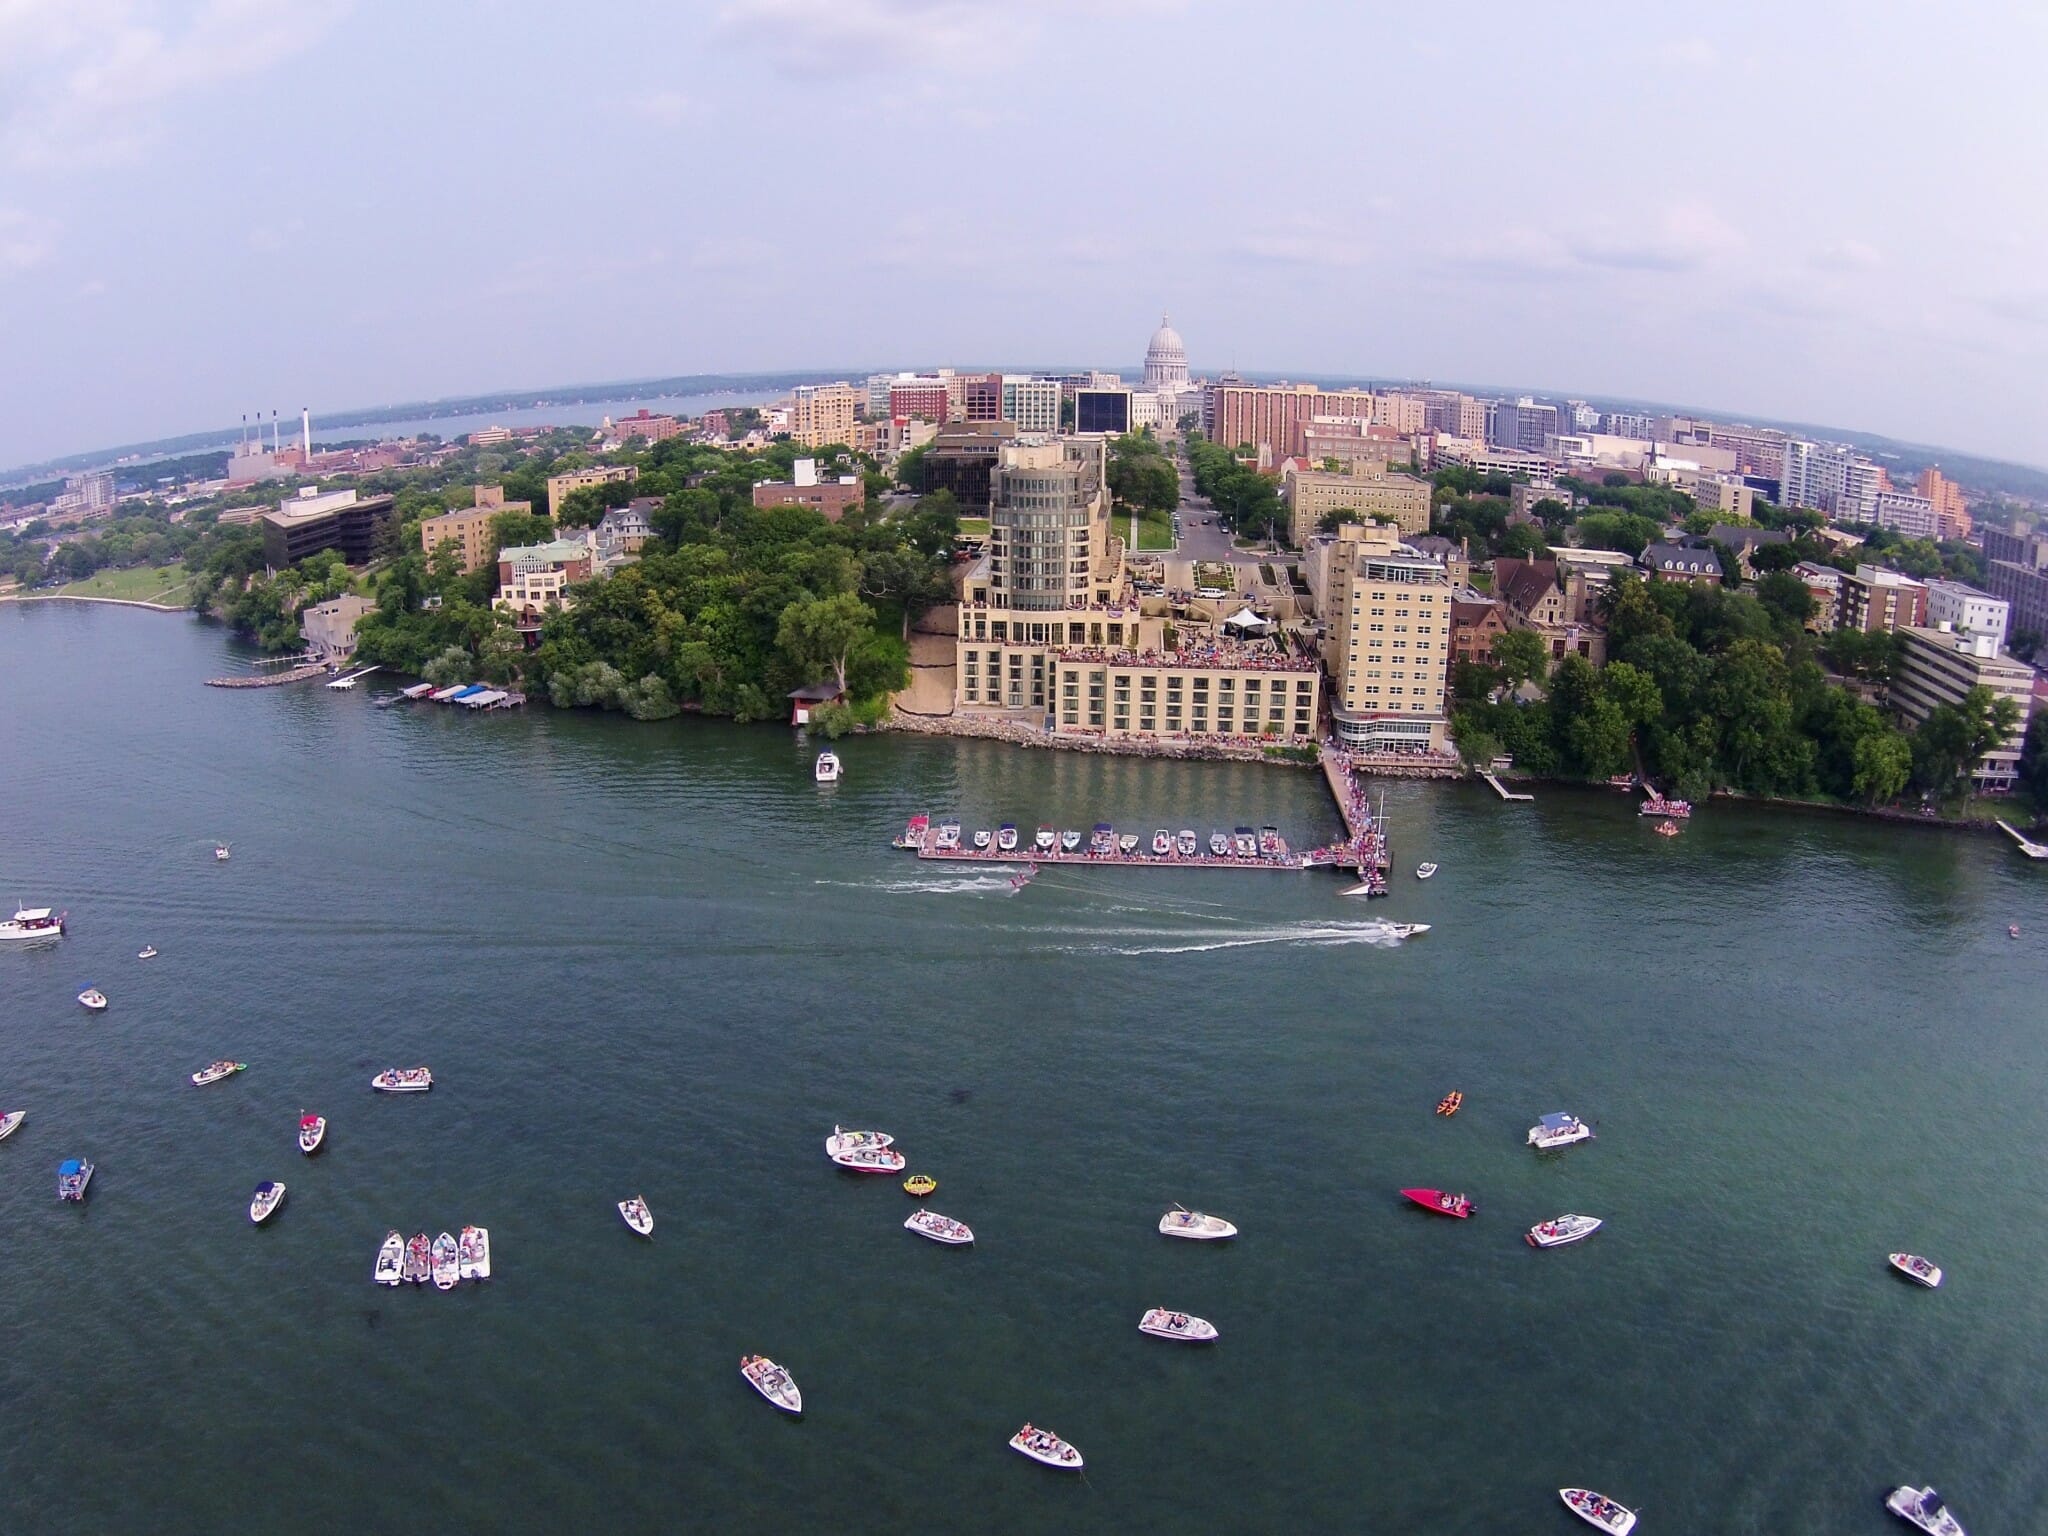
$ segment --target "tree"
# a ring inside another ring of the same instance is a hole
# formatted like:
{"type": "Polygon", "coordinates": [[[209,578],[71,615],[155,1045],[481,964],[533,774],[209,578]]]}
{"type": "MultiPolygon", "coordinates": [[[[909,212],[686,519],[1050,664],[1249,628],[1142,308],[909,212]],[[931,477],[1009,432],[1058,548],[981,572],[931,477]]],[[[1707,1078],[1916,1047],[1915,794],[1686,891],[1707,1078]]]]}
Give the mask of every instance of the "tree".
{"type": "Polygon", "coordinates": [[[2037,814],[2048,812],[2048,711],[2036,711],[2029,721],[2024,738],[2019,766],[2018,787],[2029,796],[2037,814]]]}
{"type": "Polygon", "coordinates": [[[1548,673],[1550,659],[1547,647],[1541,635],[1531,630],[1513,629],[1495,637],[1492,648],[1494,663],[1509,688],[1519,687],[1524,682],[1541,681],[1548,673]]]}
{"type": "Polygon", "coordinates": [[[1873,806],[1894,800],[1906,786],[1912,773],[1913,761],[1911,744],[1901,732],[1887,726],[1857,739],[1853,749],[1853,774],[1851,790],[1855,798],[1873,806]]]}
{"type": "Polygon", "coordinates": [[[1911,745],[1912,781],[1922,790],[1945,803],[1967,794],[1971,777],[1987,754],[2010,736],[2019,720],[2019,705],[2015,700],[1995,696],[1988,687],[1980,685],[1970,688],[1959,702],[1935,705],[1913,733],[1911,745]]]}
{"type": "Polygon", "coordinates": [[[1583,548],[1616,551],[1638,557],[1658,537],[1660,530],[1656,522],[1648,517],[1626,512],[1600,511],[1589,512],[1580,518],[1576,526],[1579,543],[1583,548]]]}
{"type": "Polygon", "coordinates": [[[901,607],[901,634],[906,641],[916,619],[952,595],[952,585],[944,572],[917,550],[896,547],[869,554],[863,559],[859,590],[863,595],[901,607]]]}
{"type": "Polygon", "coordinates": [[[1495,541],[1494,550],[1497,555],[1518,558],[1538,558],[1549,554],[1549,546],[1537,527],[1527,524],[1518,524],[1504,527],[1495,541]]]}
{"type": "Polygon", "coordinates": [[[1794,634],[1801,632],[1817,613],[1818,605],[1811,591],[1799,577],[1781,569],[1761,576],[1756,583],[1756,598],[1776,619],[1784,632],[1794,634]]]}
{"type": "Polygon", "coordinates": [[[791,661],[815,674],[822,670],[831,670],[841,691],[846,691],[849,655],[873,624],[874,613],[854,595],[843,593],[828,597],[811,597],[794,602],[782,611],[777,628],[776,645],[791,661]]]}

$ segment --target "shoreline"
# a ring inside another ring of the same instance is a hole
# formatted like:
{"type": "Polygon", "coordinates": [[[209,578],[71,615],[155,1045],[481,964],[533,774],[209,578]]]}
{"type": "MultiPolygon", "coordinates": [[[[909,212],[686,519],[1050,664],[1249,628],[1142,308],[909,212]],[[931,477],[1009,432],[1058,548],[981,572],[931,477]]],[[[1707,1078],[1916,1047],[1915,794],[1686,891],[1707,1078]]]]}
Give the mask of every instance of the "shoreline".
{"type": "MultiPolygon", "coordinates": [[[[1943,816],[1925,817],[1910,811],[1717,789],[1709,794],[1707,805],[1717,801],[1788,812],[1811,813],[1888,823],[1930,831],[1946,831],[2003,837],[1995,816],[1961,819],[1943,816]]],[[[1623,793],[1603,781],[1567,779],[1510,772],[1499,775],[1504,781],[1546,788],[1623,793]]],[[[2027,811],[2003,817],[2025,831],[2033,831],[2043,823],[2027,811]]],[[[2013,810],[2017,813],[2019,801],[2013,802],[2013,810]]]]}
{"type": "Polygon", "coordinates": [[[63,593],[46,594],[0,594],[0,603],[33,603],[59,601],[71,601],[133,607],[157,612],[190,614],[196,611],[189,606],[162,604],[141,600],[63,593]]]}

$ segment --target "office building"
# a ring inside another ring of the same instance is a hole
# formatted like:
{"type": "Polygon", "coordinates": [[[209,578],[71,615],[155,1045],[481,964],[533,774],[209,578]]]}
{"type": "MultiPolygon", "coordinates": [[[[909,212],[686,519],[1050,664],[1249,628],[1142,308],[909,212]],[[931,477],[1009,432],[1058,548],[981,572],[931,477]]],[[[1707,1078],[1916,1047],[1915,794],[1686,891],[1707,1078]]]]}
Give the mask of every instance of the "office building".
{"type": "Polygon", "coordinates": [[[1641,441],[1655,441],[1660,435],[1659,428],[1660,418],[1640,413],[1626,412],[1606,413],[1601,419],[1600,425],[1604,434],[1641,441]]]}
{"type": "Polygon", "coordinates": [[[1001,374],[967,375],[961,379],[961,403],[960,418],[969,422],[995,422],[1003,419],[1003,380],[1001,374]]]}
{"type": "Polygon", "coordinates": [[[558,515],[567,497],[576,490],[620,482],[632,483],[638,480],[638,467],[634,465],[595,466],[551,476],[546,480],[549,516],[558,515]]]}
{"type": "Polygon", "coordinates": [[[1443,562],[1403,542],[1392,526],[1347,524],[1327,539],[1318,539],[1311,581],[1326,628],[1323,657],[1330,676],[1330,707],[1334,735],[1345,747],[1364,753],[1440,754],[1445,748],[1445,697],[1452,613],[1452,589],[1443,562]]]}
{"type": "Polygon", "coordinates": [[[1562,433],[1559,412],[1555,406],[1537,403],[1530,397],[1524,396],[1514,402],[1494,402],[1488,413],[1486,439],[1490,446],[1543,454],[1549,441],[1562,433]]]}
{"type": "Polygon", "coordinates": [[[1073,396],[1075,405],[1074,430],[1078,433],[1099,433],[1111,436],[1119,436],[1134,430],[1133,413],[1133,392],[1127,388],[1105,388],[1085,387],[1074,389],[1073,396]]]}
{"type": "Polygon", "coordinates": [[[379,539],[392,521],[395,498],[391,495],[362,498],[354,488],[322,494],[307,486],[295,500],[288,501],[260,518],[266,564],[273,570],[282,570],[312,555],[328,550],[338,550],[348,565],[363,565],[374,557],[379,539]]]}
{"type": "Polygon", "coordinates": [[[1838,627],[1861,629],[1869,633],[1898,630],[1924,625],[1927,621],[1928,587],[1884,567],[1859,563],[1854,572],[1841,578],[1841,604],[1837,617],[1838,627]]]}
{"type": "Polygon", "coordinates": [[[1938,628],[1900,627],[1901,646],[1890,688],[1890,698],[1908,727],[1917,726],[1940,704],[1958,704],[1973,687],[1987,687],[1995,697],[2011,699],[2019,706],[2018,721],[2010,735],[1988,753],[1972,774],[1972,787],[1979,793],[2009,792],[2016,783],[2025,728],[2032,708],[2033,668],[2001,653],[1990,634],[1962,635],[1938,628]]]}
{"type": "Polygon", "coordinates": [[[1419,535],[1428,532],[1431,510],[1431,488],[1428,482],[1375,467],[1367,459],[1350,473],[1335,473],[1290,467],[1283,476],[1283,493],[1289,507],[1289,536],[1296,548],[1304,548],[1325,517],[1338,512],[1357,514],[1348,520],[1362,522],[1391,520],[1402,535],[1419,535]]]}
{"type": "Polygon", "coordinates": [[[864,501],[866,487],[858,475],[821,476],[817,460],[797,459],[792,464],[792,480],[788,482],[765,481],[754,484],[751,495],[752,504],[758,509],[792,506],[802,507],[818,512],[832,522],[839,522],[848,510],[864,501]]]}
{"type": "MultiPolygon", "coordinates": [[[[1274,461],[1303,454],[1309,424],[1321,420],[1352,420],[1384,425],[1387,412],[1382,397],[1368,391],[1324,391],[1313,385],[1252,386],[1221,382],[1209,388],[1203,411],[1211,439],[1225,446],[1270,450],[1274,461]]],[[[1412,407],[1402,407],[1404,413],[1412,413],[1412,407]]]]}
{"type": "Polygon", "coordinates": [[[1926,626],[1938,629],[1945,628],[1960,634],[1992,637],[1995,649],[2003,650],[2007,642],[2010,608],[2008,601],[1959,582],[1934,578],[1927,583],[1926,626]]]}
{"type": "Polygon", "coordinates": [[[1017,430],[1006,423],[984,423],[971,425],[961,424],[940,429],[922,458],[923,488],[928,494],[947,490],[954,498],[964,516],[986,516],[990,503],[991,476],[1004,444],[1017,438],[1017,430]]]}
{"type": "Polygon", "coordinates": [[[1059,430],[1062,387],[1058,380],[1005,375],[1002,381],[1001,419],[1012,424],[1021,433],[1051,435],[1059,430]]]}
{"type": "Polygon", "coordinates": [[[890,384],[887,395],[887,414],[892,417],[920,418],[943,425],[952,417],[951,394],[947,382],[940,378],[911,378],[890,384]]]}

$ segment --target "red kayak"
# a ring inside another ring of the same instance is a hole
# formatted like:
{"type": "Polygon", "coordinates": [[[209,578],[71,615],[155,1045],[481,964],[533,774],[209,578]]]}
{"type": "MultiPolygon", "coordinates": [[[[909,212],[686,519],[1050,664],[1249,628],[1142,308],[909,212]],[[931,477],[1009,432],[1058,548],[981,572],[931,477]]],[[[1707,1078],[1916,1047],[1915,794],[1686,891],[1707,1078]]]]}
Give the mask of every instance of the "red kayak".
{"type": "Polygon", "coordinates": [[[1419,1206],[1436,1214],[1463,1219],[1474,1213],[1476,1206],[1463,1194],[1452,1194],[1433,1189],[1411,1188],[1401,1190],[1403,1196],[1419,1206]]]}

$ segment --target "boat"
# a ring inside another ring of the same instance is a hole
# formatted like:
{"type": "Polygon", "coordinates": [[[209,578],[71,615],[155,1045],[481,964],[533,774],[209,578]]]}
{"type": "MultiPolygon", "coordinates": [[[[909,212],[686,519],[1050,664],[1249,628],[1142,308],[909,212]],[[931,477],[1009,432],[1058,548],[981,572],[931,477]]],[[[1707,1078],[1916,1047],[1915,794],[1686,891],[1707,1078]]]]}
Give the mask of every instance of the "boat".
{"type": "Polygon", "coordinates": [[[0,1140],[4,1140],[16,1131],[25,1118],[25,1109],[0,1113],[0,1140]]]}
{"type": "Polygon", "coordinates": [[[406,1244],[402,1270],[402,1279],[413,1284],[423,1284],[431,1277],[432,1265],[431,1243],[425,1232],[413,1234],[406,1244]]]}
{"type": "Polygon", "coordinates": [[[67,914],[56,912],[48,908],[18,908],[10,919],[0,922],[0,941],[29,942],[59,938],[64,935],[67,914]]]}
{"type": "Polygon", "coordinates": [[[934,849],[942,851],[956,851],[960,845],[962,828],[958,820],[947,820],[939,824],[934,841],[934,849]]]}
{"type": "Polygon", "coordinates": [[[740,1365],[742,1374],[749,1384],[775,1407],[791,1414],[802,1414],[802,1394],[786,1369],[762,1355],[743,1356],[740,1365]]]}
{"type": "Polygon", "coordinates": [[[987,851],[991,842],[991,833],[986,829],[978,829],[974,832],[972,840],[973,846],[976,851],[987,851]]]}
{"type": "Polygon", "coordinates": [[[380,1248],[373,1267],[373,1282],[396,1287],[404,1281],[405,1240],[396,1229],[389,1231],[380,1248]]]}
{"type": "Polygon", "coordinates": [[[246,1070],[246,1064],[229,1060],[220,1060],[212,1063],[190,1075],[190,1080],[194,1086],[205,1086],[246,1070]]]}
{"type": "Polygon", "coordinates": [[[834,752],[826,750],[817,755],[814,765],[814,780],[819,783],[836,783],[840,777],[842,769],[840,761],[834,752]]]}
{"type": "Polygon", "coordinates": [[[997,850],[1005,853],[1014,851],[1018,843],[1018,833],[1015,824],[1005,823],[998,830],[996,841],[997,850]]]}
{"type": "Polygon", "coordinates": [[[476,1226],[463,1226],[458,1243],[459,1277],[464,1280],[480,1281],[489,1279],[491,1272],[489,1229],[476,1226]]]}
{"type": "Polygon", "coordinates": [[[625,1222],[635,1233],[644,1237],[651,1237],[654,1225],[651,1211],[642,1197],[637,1195],[617,1203],[618,1210],[625,1222]]]}
{"type": "Polygon", "coordinates": [[[1213,1324],[1201,1318],[1167,1309],[1156,1308],[1148,1311],[1140,1318],[1139,1331],[1150,1336],[1182,1342],[1214,1342],[1220,1335],[1213,1324]]]}
{"type": "Polygon", "coordinates": [[[1117,843],[1118,852],[1125,857],[1129,857],[1137,851],[1139,843],[1139,835],[1126,833],[1119,836],[1117,843]]]}
{"type": "Polygon", "coordinates": [[[145,946],[138,954],[138,960],[146,960],[157,956],[158,950],[153,946],[145,946]]]}
{"type": "Polygon", "coordinates": [[[1062,851],[1069,853],[1077,851],[1081,843],[1081,835],[1078,831],[1070,829],[1060,833],[1059,843],[1062,851]]]}
{"type": "Polygon", "coordinates": [[[266,1180],[256,1185],[249,1207],[249,1217],[253,1223],[260,1224],[273,1215],[283,1201],[286,1193],[286,1186],[281,1182],[266,1180]]]}
{"type": "Polygon", "coordinates": [[[1540,1116],[1538,1124],[1528,1131],[1527,1144],[1539,1150],[1550,1150],[1564,1147],[1595,1137],[1592,1128],[1570,1114],[1552,1113],[1540,1116]]]}
{"type": "Polygon", "coordinates": [[[323,1145],[327,1127],[326,1119],[318,1114],[302,1114],[298,1129],[298,1144],[302,1153],[311,1156],[323,1145]]]}
{"type": "Polygon", "coordinates": [[[852,1149],[832,1154],[830,1160],[843,1169],[863,1173],[901,1173],[908,1164],[904,1155],[890,1148],[877,1146],[852,1149]]]}
{"type": "Polygon", "coordinates": [[[1176,854],[1181,857],[1195,857],[1199,851],[1199,841],[1196,833],[1189,829],[1182,829],[1176,836],[1174,845],[1176,854]]]}
{"type": "Polygon", "coordinates": [[[1163,857],[1170,855],[1174,848],[1174,841],[1171,833],[1164,828],[1156,830],[1151,843],[1151,851],[1154,856],[1163,857]]]}
{"type": "Polygon", "coordinates": [[[1034,846],[1039,852],[1050,853],[1057,847],[1058,837],[1057,830],[1049,826],[1040,826],[1035,833],[1034,846]]]}
{"type": "Polygon", "coordinates": [[[1211,834],[1208,843],[1210,853],[1218,857],[1227,857],[1231,851],[1231,845],[1229,836],[1219,830],[1211,834]]]}
{"type": "Polygon", "coordinates": [[[1906,1484],[1894,1490],[1886,1497],[1885,1506],[1888,1511],[1934,1536],[1966,1536],[1964,1529],[1947,1507],[1941,1495],[1932,1487],[1916,1488],[1906,1484]]]}
{"type": "Polygon", "coordinates": [[[1406,940],[1428,932],[1432,925],[1412,923],[1389,923],[1388,930],[1393,937],[1400,940],[1406,940]]]}
{"type": "Polygon", "coordinates": [[[1276,826],[1266,825],[1260,828],[1257,841],[1257,848],[1260,855],[1266,857],[1279,857],[1284,851],[1284,845],[1276,826]]]}
{"type": "Polygon", "coordinates": [[[1038,868],[1034,862],[1012,875],[1009,885],[1012,890],[1018,890],[1029,884],[1038,875],[1038,868]]]}
{"type": "Polygon", "coordinates": [[[1461,1091],[1453,1090],[1442,1099],[1436,1107],[1435,1113],[1442,1116],[1454,1116],[1462,1105],[1463,1096],[1461,1091]]]}
{"type": "Polygon", "coordinates": [[[903,832],[893,840],[893,846],[902,849],[917,849],[922,848],[929,823],[928,815],[921,813],[913,816],[908,822],[903,832]]]}
{"type": "Polygon", "coordinates": [[[955,1246],[971,1244],[975,1239],[971,1229],[963,1223],[945,1217],[929,1209],[918,1209],[904,1223],[905,1228],[944,1245],[955,1246]]]}
{"type": "Polygon", "coordinates": [[[1456,1194],[1425,1188],[1408,1188],[1399,1191],[1405,1198],[1417,1205],[1436,1214],[1465,1220],[1476,1211],[1476,1206],[1462,1193],[1456,1194]]]}
{"type": "Polygon", "coordinates": [[[1667,820],[1659,823],[1654,830],[1659,836],[1672,837],[1678,836],[1681,830],[1676,822],[1671,820],[1667,820]]]}
{"type": "Polygon", "coordinates": [[[877,1131],[848,1130],[835,1124],[835,1132],[825,1139],[825,1149],[829,1157],[843,1152],[867,1148],[886,1148],[893,1145],[894,1139],[891,1135],[877,1131]]]}
{"type": "Polygon", "coordinates": [[[1943,1274],[1942,1269],[1924,1257],[1906,1253],[1890,1253],[1887,1262],[1897,1272],[1916,1283],[1930,1289],[1938,1287],[1942,1283],[1943,1274]]]}
{"type": "Polygon", "coordinates": [[[1190,1210],[1177,1205],[1174,1209],[1161,1216],[1157,1229],[1164,1235],[1204,1241],[1234,1238],[1238,1232],[1236,1226],[1225,1219],[1190,1210]]]}
{"type": "Polygon", "coordinates": [[[1426,880],[1432,878],[1439,868],[1437,864],[1425,861],[1417,866],[1415,873],[1417,880],[1426,880]]]}
{"type": "Polygon", "coordinates": [[[378,1091],[394,1093],[409,1093],[430,1091],[432,1084],[432,1073],[426,1066],[410,1069],[389,1068],[371,1079],[371,1086],[378,1091]]]}
{"type": "Polygon", "coordinates": [[[88,1010],[96,1012],[103,1011],[108,1007],[108,1000],[100,990],[92,986],[87,986],[77,996],[77,1001],[88,1010]]]}
{"type": "Polygon", "coordinates": [[[2020,930],[2019,925],[2015,924],[2008,925],[2008,936],[2012,939],[2016,939],[2020,937],[2020,930]]]}
{"type": "Polygon", "coordinates": [[[459,1261],[457,1241],[449,1232],[443,1231],[435,1239],[432,1245],[432,1281],[436,1288],[445,1291],[454,1288],[459,1278],[459,1261]]]}
{"type": "Polygon", "coordinates": [[[1237,857],[1249,859],[1257,856],[1259,851],[1257,836],[1252,828],[1241,826],[1235,829],[1232,845],[1233,851],[1237,857]]]}
{"type": "Polygon", "coordinates": [[[90,1159],[68,1159],[60,1163],[57,1180],[57,1189],[60,1200],[82,1202],[95,1171],[95,1166],[90,1159]]]}
{"type": "Polygon", "coordinates": [[[1526,1239],[1533,1247],[1550,1248],[1579,1242],[1590,1236],[1603,1225],[1601,1219],[1582,1215],[1566,1214],[1532,1227],[1526,1235],[1526,1239]]]}
{"type": "Polygon", "coordinates": [[[1049,1430],[1041,1429],[1027,1422],[1008,1442],[1012,1448],[1040,1463],[1063,1470],[1081,1470],[1084,1464],[1082,1456],[1078,1449],[1049,1430]]]}
{"type": "Polygon", "coordinates": [[[226,862],[230,857],[230,845],[223,842],[215,844],[214,857],[217,862],[226,862]]]}
{"type": "Polygon", "coordinates": [[[1591,1490],[1563,1487],[1559,1493],[1566,1506],[1582,1520],[1614,1536],[1628,1536],[1638,1522],[1636,1513],[1615,1501],[1591,1490]]]}
{"type": "Polygon", "coordinates": [[[1687,801],[1676,799],[1667,800],[1653,793],[1638,806],[1638,816],[1655,816],[1678,820],[1689,819],[1693,809],[1687,801]]]}
{"type": "Polygon", "coordinates": [[[938,1181],[930,1175],[920,1173],[912,1175],[904,1181],[903,1187],[907,1193],[914,1197],[921,1198],[928,1196],[938,1188],[938,1181]]]}
{"type": "Polygon", "coordinates": [[[1098,823],[1093,826],[1089,839],[1088,851],[1092,855],[1107,855],[1115,850],[1115,835],[1113,827],[1106,823],[1098,823]]]}

